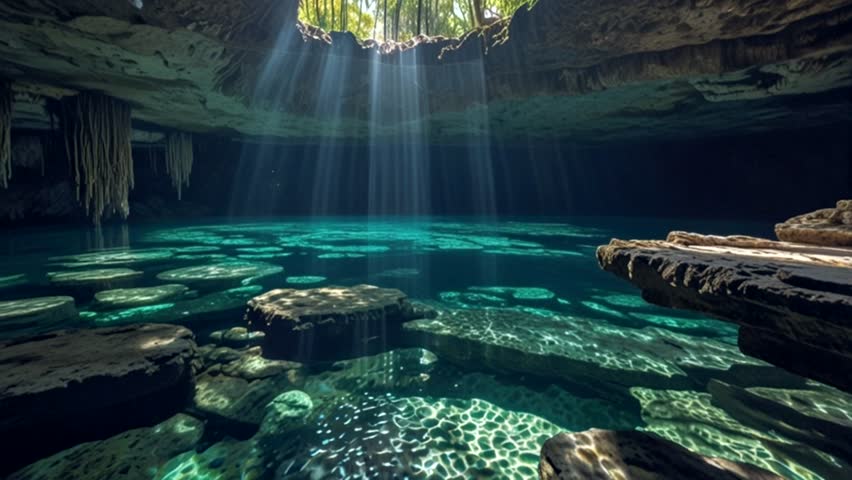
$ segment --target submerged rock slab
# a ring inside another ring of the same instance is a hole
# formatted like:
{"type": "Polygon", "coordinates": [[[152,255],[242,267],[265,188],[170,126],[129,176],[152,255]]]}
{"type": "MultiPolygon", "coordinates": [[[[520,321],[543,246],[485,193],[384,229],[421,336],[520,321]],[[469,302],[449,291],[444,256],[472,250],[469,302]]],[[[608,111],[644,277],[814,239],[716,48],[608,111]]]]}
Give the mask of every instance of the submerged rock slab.
{"type": "MultiPolygon", "coordinates": [[[[785,436],[783,432],[767,429],[765,425],[742,422],[714,403],[713,395],[704,392],[685,390],[648,389],[636,387],[629,391],[641,404],[641,415],[645,425],[641,429],[683,446],[696,453],[754,465],[769,470],[790,480],[809,480],[835,478],[845,478],[850,465],[841,458],[818,450],[816,445],[809,445],[785,436]]],[[[840,443],[846,440],[834,439],[840,443]]]]}
{"type": "Polygon", "coordinates": [[[711,374],[718,377],[749,378],[762,376],[766,382],[774,370],[762,362],[742,355],[735,346],[712,339],[689,336],[654,327],[638,329],[623,328],[598,320],[555,315],[546,316],[514,310],[467,310],[441,310],[436,318],[412,321],[403,325],[409,341],[433,350],[442,358],[462,364],[473,362],[501,371],[517,372],[544,377],[555,377],[570,381],[585,379],[603,380],[625,385],[690,386],[698,380],[692,374],[711,374]]]}
{"type": "Polygon", "coordinates": [[[143,324],[133,326],[73,331],[65,330],[0,344],[0,366],[5,373],[0,378],[0,437],[15,440],[6,443],[3,468],[11,470],[33,460],[78,443],[107,437],[129,428],[160,421],[177,412],[190,397],[194,378],[192,365],[196,349],[192,332],[179,326],[143,324]]]}
{"type": "Polygon", "coordinates": [[[116,289],[99,292],[95,294],[95,306],[100,309],[113,309],[135,307],[155,304],[175,299],[184,295],[189,290],[186,286],[175,284],[167,284],[157,286],[126,289],[116,289]]]}
{"type": "Polygon", "coordinates": [[[687,479],[694,480],[784,480],[781,476],[751,465],[702,456],[673,443],[652,435],[636,431],[611,431],[594,429],[578,433],[563,433],[548,440],[542,448],[539,469],[539,478],[543,480],[613,480],[620,479],[677,480],[687,479]]]}
{"type": "Polygon", "coordinates": [[[52,328],[77,318],[78,314],[73,297],[64,296],[55,296],[51,297],[41,297],[7,301],[0,301],[0,336],[5,337],[37,332],[52,328]]]}
{"type": "Polygon", "coordinates": [[[158,274],[157,278],[163,281],[185,284],[195,288],[214,289],[230,288],[248,284],[255,279],[277,274],[282,272],[283,268],[279,266],[261,262],[240,261],[235,260],[189,267],[165,271],[158,274]]]}
{"type": "Polygon", "coordinates": [[[50,257],[49,260],[53,262],[57,262],[57,265],[68,268],[82,267],[124,265],[147,263],[169,260],[173,255],[173,251],[169,249],[152,248],[150,249],[135,249],[131,250],[125,249],[109,250],[72,255],[55,257],[50,257]]]}
{"type": "Polygon", "coordinates": [[[296,289],[283,289],[273,290],[249,300],[245,315],[250,329],[263,331],[266,335],[263,349],[266,356],[285,358],[302,361],[311,360],[331,360],[355,357],[377,352],[393,343],[401,328],[402,323],[417,318],[417,312],[402,291],[366,285],[359,285],[352,287],[326,287],[300,290],[296,289]]]}
{"type": "Polygon", "coordinates": [[[852,200],[839,200],[835,208],[829,208],[794,217],[775,226],[775,232],[779,239],[783,241],[826,246],[852,247],[852,200]]]}
{"type": "Polygon", "coordinates": [[[129,286],[136,280],[143,275],[143,272],[125,268],[104,268],[102,269],[65,271],[48,273],[47,277],[51,284],[57,287],[69,290],[79,295],[90,296],[99,291],[129,286]]]}
{"type": "Polygon", "coordinates": [[[643,290],[643,298],[658,305],[696,310],[740,325],[739,344],[742,351],[794,372],[852,392],[852,332],[852,249],[820,247],[743,237],[718,237],[672,232],[666,241],[614,241],[598,249],[597,256],[602,268],[631,282],[643,290]]]}
{"type": "Polygon", "coordinates": [[[204,430],[204,425],[200,420],[185,414],[178,414],[173,417],[155,426],[130,430],[104,440],[80,444],[34,463],[10,475],[7,480],[46,480],[139,479],[150,479],[159,468],[174,456],[194,448],[199,442],[204,430]]]}

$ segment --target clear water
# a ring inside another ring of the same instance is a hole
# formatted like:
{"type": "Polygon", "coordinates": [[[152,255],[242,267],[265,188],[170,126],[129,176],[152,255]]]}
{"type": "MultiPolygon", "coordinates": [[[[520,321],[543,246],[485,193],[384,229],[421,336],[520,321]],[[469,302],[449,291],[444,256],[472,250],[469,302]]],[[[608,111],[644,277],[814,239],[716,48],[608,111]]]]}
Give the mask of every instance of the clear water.
{"type": "MultiPolygon", "coordinates": [[[[267,376],[250,385],[268,396],[296,387],[310,395],[314,408],[306,428],[281,438],[252,431],[209,432],[202,445],[157,463],[157,478],[251,478],[252,472],[272,468],[278,478],[536,478],[539,451],[543,441],[557,433],[592,428],[649,430],[703,454],[752,463],[794,479],[840,478],[847,465],[839,457],[758,420],[759,415],[736,411],[708,393],[707,383],[714,378],[804,410],[850,421],[850,396],[784,372],[738,352],[735,325],[647,304],[630,285],[599,269],[593,252],[611,238],[660,238],[674,228],[713,233],[766,235],[772,225],[659,219],[590,218],[542,220],[394,219],[293,219],[109,227],[99,231],[83,228],[21,230],[0,239],[0,301],[73,293],[81,313],[78,319],[0,329],[4,339],[67,326],[107,326],[138,322],[180,323],[191,327],[203,347],[213,331],[241,325],[245,301],[270,288],[368,284],[402,289],[413,299],[450,314],[419,323],[408,347],[305,371],[298,381],[267,376]],[[120,267],[140,272],[128,281],[134,288],[184,282],[189,290],[112,307],[92,301],[93,290],[56,284],[56,273],[120,267]],[[458,340],[438,346],[420,342],[441,330],[458,340]],[[274,466],[252,463],[259,451],[273,452],[274,466]],[[215,282],[212,276],[236,270],[241,272],[215,282]]],[[[246,400],[224,395],[222,408],[235,410],[238,417],[262,417],[265,403],[227,404],[246,400]]],[[[219,395],[213,383],[200,382],[197,398],[219,395]]],[[[204,417],[204,410],[189,409],[189,414],[204,417]]]]}

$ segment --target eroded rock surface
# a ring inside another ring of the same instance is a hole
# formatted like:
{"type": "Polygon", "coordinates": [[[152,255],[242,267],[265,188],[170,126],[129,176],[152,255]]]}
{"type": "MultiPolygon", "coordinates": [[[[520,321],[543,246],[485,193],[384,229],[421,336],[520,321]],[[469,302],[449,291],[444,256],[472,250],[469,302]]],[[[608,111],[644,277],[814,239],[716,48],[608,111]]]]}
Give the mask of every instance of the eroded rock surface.
{"type": "Polygon", "coordinates": [[[183,407],[190,397],[194,380],[193,363],[196,348],[192,333],[187,329],[171,325],[142,324],[133,326],[73,331],[65,330],[0,344],[0,365],[5,373],[0,379],[0,436],[15,441],[5,442],[3,469],[11,469],[79,442],[104,438],[127,429],[163,420],[183,407]]]}
{"type": "Polygon", "coordinates": [[[698,455],[678,445],[649,434],[636,431],[611,431],[595,429],[573,434],[563,433],[548,440],[542,448],[539,475],[542,480],[602,480],[636,478],[662,480],[678,480],[687,478],[695,480],[743,480],[748,479],[771,480],[783,480],[783,477],[751,465],[698,455]]]}
{"type": "Polygon", "coordinates": [[[779,239],[783,241],[827,246],[844,247],[852,247],[852,200],[839,200],[835,208],[829,208],[794,217],[775,226],[775,232],[779,239]]]}
{"type": "Polygon", "coordinates": [[[739,344],[742,351],[796,373],[852,392],[852,378],[848,374],[852,366],[852,249],[821,247],[742,237],[715,237],[673,232],[666,241],[614,241],[598,249],[597,256],[601,267],[641,287],[645,300],[664,306],[697,310],[740,325],[739,344]]]}
{"type": "Polygon", "coordinates": [[[435,319],[423,319],[406,323],[404,327],[409,341],[434,351],[442,358],[464,365],[472,362],[500,371],[514,372],[542,377],[555,377],[569,382],[584,378],[626,385],[678,385],[682,387],[692,385],[705,374],[734,379],[759,378],[766,382],[776,375],[767,364],[741,354],[736,346],[713,339],[693,337],[659,328],[625,329],[600,320],[556,315],[542,315],[513,310],[442,310],[435,319]]]}
{"type": "Polygon", "coordinates": [[[263,348],[264,355],[299,360],[329,360],[355,357],[378,352],[393,344],[404,322],[417,318],[419,313],[408,300],[404,293],[395,289],[388,289],[367,285],[359,285],[352,287],[326,287],[300,290],[296,289],[277,289],[251,299],[248,303],[245,316],[251,330],[263,331],[266,335],[263,348]]]}
{"type": "Polygon", "coordinates": [[[174,456],[194,448],[199,442],[204,431],[204,425],[200,420],[185,414],[178,414],[162,423],[149,427],[130,430],[104,440],[80,444],[39,461],[20,470],[9,476],[9,480],[71,480],[116,479],[139,480],[152,478],[152,472],[156,472],[161,466],[174,456]]]}
{"type": "Polygon", "coordinates": [[[852,51],[846,31],[852,19],[852,2],[843,0],[771,3],[754,0],[716,0],[699,3],[656,0],[626,3],[618,0],[540,0],[532,10],[520,9],[514,17],[460,39],[429,38],[403,44],[359,42],[349,33],[326,33],[295,21],[296,3],[265,0],[248,6],[235,0],[209,5],[186,0],[179,2],[143,1],[137,10],[125,2],[64,2],[29,0],[2,5],[0,13],[0,74],[15,81],[17,123],[46,129],[45,100],[74,94],[81,90],[97,90],[134,104],[134,118],[152,124],[196,132],[209,131],[303,139],[325,136],[366,139],[371,133],[391,137],[405,134],[408,121],[448,142],[488,129],[502,138],[569,136],[600,140],[616,137],[675,136],[799,126],[805,107],[812,126],[848,118],[841,93],[852,84],[848,73],[852,51]],[[417,112],[402,106],[413,91],[424,93],[417,112]],[[784,99],[802,93],[814,99],[799,106],[784,99]],[[338,109],[325,106],[328,94],[344,100],[338,109]],[[375,126],[368,117],[374,104],[381,118],[375,126]],[[380,97],[370,93],[373,81],[381,82],[380,97]],[[408,64],[420,67],[414,76],[405,72],[408,64]]]}

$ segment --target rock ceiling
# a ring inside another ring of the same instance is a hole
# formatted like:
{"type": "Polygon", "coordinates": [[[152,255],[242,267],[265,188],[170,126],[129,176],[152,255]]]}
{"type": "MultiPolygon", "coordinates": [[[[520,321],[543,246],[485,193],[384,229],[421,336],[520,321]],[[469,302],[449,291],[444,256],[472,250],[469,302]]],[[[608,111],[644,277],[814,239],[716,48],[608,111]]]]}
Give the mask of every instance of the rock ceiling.
{"type": "Polygon", "coordinates": [[[454,143],[489,133],[505,139],[566,138],[596,141],[652,137],[689,137],[828,124],[850,120],[850,90],[852,86],[852,0],[636,0],[540,0],[532,10],[520,9],[512,19],[460,39],[427,38],[399,46],[356,41],[350,34],[321,32],[296,21],[296,0],[218,1],[14,0],[0,4],[0,76],[14,80],[17,127],[47,128],[51,100],[83,90],[97,90],[130,102],[137,125],[148,130],[173,128],[198,133],[275,137],[280,142],[303,142],[326,136],[348,141],[372,136],[454,143]]]}

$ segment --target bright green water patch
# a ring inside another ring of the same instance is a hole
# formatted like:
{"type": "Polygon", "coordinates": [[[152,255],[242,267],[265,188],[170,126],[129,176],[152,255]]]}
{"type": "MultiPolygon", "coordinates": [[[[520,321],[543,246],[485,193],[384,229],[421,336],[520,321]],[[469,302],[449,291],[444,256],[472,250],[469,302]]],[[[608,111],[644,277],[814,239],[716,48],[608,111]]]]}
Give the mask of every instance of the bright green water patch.
{"type": "Polygon", "coordinates": [[[326,277],[320,276],[290,276],[292,277],[287,277],[286,281],[288,284],[301,285],[308,285],[321,283],[326,281],[326,277]]]}

